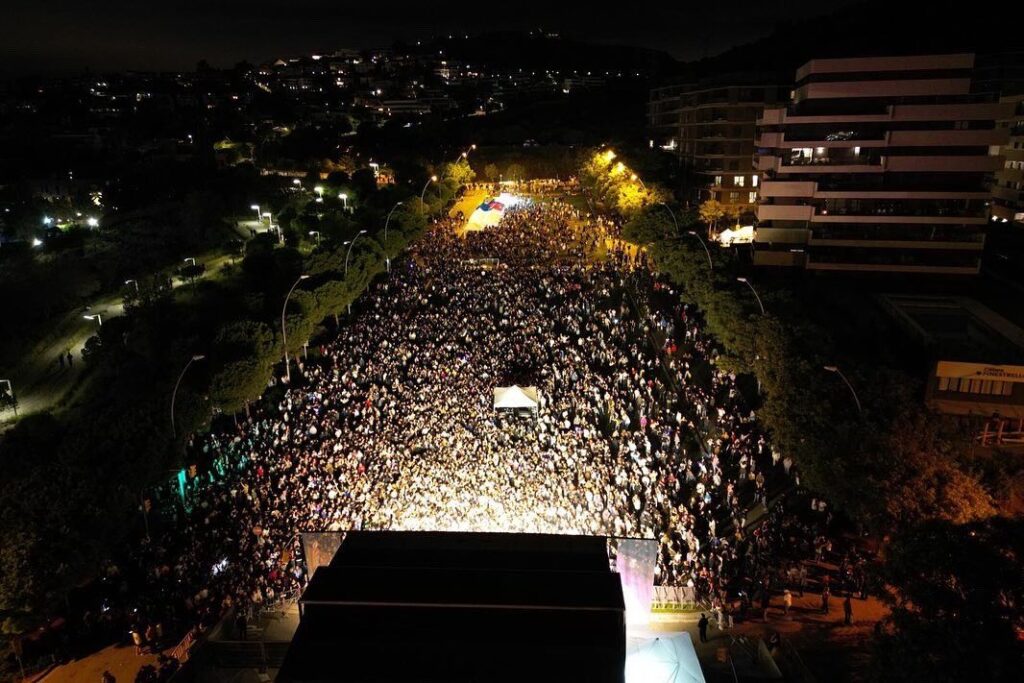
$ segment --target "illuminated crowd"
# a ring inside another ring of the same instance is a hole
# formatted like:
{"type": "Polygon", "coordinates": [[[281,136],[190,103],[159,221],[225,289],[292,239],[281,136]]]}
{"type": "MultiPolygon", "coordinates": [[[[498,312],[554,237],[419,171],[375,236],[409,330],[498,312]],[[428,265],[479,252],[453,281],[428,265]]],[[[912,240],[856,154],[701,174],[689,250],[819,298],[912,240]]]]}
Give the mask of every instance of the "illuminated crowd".
{"type": "Polygon", "coordinates": [[[453,221],[439,221],[392,272],[363,296],[352,322],[298,370],[279,403],[238,417],[233,428],[197,438],[191,450],[200,472],[187,485],[188,513],[177,549],[168,544],[155,572],[167,589],[180,591],[191,617],[211,621],[230,607],[266,604],[299,590],[308,578],[298,534],[303,531],[365,529],[506,531],[588,534],[655,538],[660,544],[656,582],[691,587],[702,600],[718,601],[738,575],[755,576],[770,550],[768,530],[745,536],[746,512],[767,497],[769,478],[793,479],[797,470],[770,448],[730,374],[716,368],[717,351],[677,292],[650,272],[643,260],[615,239],[612,225],[588,220],[567,204],[549,201],[509,208],[499,227],[458,237],[453,221]],[[540,399],[537,411],[495,411],[493,388],[512,385],[537,387],[540,399]]]}

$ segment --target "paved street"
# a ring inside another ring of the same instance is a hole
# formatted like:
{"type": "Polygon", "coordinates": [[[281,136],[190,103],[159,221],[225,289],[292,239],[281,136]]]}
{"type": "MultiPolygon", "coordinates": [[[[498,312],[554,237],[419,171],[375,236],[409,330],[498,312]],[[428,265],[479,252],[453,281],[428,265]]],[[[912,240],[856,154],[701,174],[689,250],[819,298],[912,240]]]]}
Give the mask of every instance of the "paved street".
{"type": "MultiPolygon", "coordinates": [[[[63,407],[83,385],[85,365],[82,358],[82,351],[87,340],[96,333],[97,321],[82,318],[87,314],[99,314],[104,323],[124,313],[122,293],[104,295],[92,302],[88,307],[71,311],[56,322],[48,335],[37,343],[14,369],[0,369],[0,377],[11,380],[19,403],[17,417],[10,408],[0,411],[0,431],[9,427],[19,418],[35,413],[63,407]],[[68,366],[66,356],[70,352],[73,358],[72,364],[68,366]],[[59,355],[65,356],[65,365],[61,367],[59,355]]],[[[199,262],[206,265],[205,279],[215,276],[223,266],[231,261],[231,256],[199,257],[199,262]]],[[[175,277],[172,285],[176,289],[187,282],[175,277]]]]}

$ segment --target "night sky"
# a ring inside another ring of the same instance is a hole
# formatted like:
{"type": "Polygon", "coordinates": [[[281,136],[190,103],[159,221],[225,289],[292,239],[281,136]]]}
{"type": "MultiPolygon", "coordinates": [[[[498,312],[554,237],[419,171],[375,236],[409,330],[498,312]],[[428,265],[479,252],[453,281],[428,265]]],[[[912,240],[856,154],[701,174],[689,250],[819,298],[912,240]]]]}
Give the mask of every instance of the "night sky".
{"type": "Polygon", "coordinates": [[[383,0],[202,0],[105,0],[1,0],[0,11],[0,73],[7,75],[75,73],[85,70],[161,70],[192,69],[201,58],[216,66],[229,66],[244,59],[257,63],[277,56],[301,54],[338,47],[388,46],[396,39],[413,40],[451,32],[472,32],[540,27],[599,42],[637,45],[663,50],[682,60],[698,59],[770,33],[777,22],[826,13],[856,0],[732,0],[722,3],[681,0],[657,3],[623,1],[616,10],[599,10],[599,0],[580,7],[552,0],[462,3],[427,0],[416,4],[383,0]]]}

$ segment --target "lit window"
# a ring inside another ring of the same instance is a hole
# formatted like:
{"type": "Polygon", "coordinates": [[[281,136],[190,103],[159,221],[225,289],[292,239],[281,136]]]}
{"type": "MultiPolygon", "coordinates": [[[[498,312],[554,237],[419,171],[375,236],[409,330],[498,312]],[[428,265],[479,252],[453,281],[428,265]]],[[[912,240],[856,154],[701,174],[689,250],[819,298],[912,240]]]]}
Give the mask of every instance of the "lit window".
{"type": "Polygon", "coordinates": [[[759,181],[759,176],[755,175],[753,175],[751,179],[751,183],[752,187],[758,187],[759,181]]]}
{"type": "Polygon", "coordinates": [[[714,185],[717,186],[721,186],[722,182],[722,176],[715,176],[714,179],[714,185]]]}
{"type": "Polygon", "coordinates": [[[748,193],[748,203],[752,204],[757,202],[757,192],[752,191],[748,193]]]}
{"type": "Polygon", "coordinates": [[[745,177],[742,175],[734,176],[733,181],[735,187],[743,187],[745,183],[745,177]]]}

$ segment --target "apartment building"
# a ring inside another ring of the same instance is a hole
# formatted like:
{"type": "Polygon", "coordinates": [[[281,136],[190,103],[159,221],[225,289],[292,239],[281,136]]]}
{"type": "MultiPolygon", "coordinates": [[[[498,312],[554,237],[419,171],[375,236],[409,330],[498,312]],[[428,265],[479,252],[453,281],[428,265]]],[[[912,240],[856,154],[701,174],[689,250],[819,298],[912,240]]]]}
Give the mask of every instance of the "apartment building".
{"type": "Polygon", "coordinates": [[[755,265],[797,267],[809,270],[971,275],[979,271],[989,213],[991,176],[1004,165],[999,150],[1007,141],[1009,131],[996,123],[1009,117],[1014,105],[998,101],[997,94],[972,90],[973,54],[811,60],[797,70],[791,104],[767,108],[758,122],[756,167],[761,175],[754,257],[755,265]]]}
{"type": "Polygon", "coordinates": [[[1011,115],[999,123],[1000,127],[1006,129],[1008,138],[1001,151],[1003,166],[995,175],[995,180],[992,186],[992,206],[991,217],[993,221],[1012,222],[1024,228],[1024,95],[1003,96],[1000,101],[1013,107],[1011,115]]]}
{"type": "Polygon", "coordinates": [[[739,217],[748,216],[752,219],[756,206],[759,177],[752,167],[756,122],[766,106],[787,102],[790,94],[789,86],[757,84],[737,85],[746,79],[740,77],[717,78],[718,83],[671,85],[652,89],[649,104],[649,121],[653,136],[652,143],[675,153],[686,172],[686,185],[683,189],[687,200],[695,204],[712,198],[723,204],[727,212],[739,217]]]}

